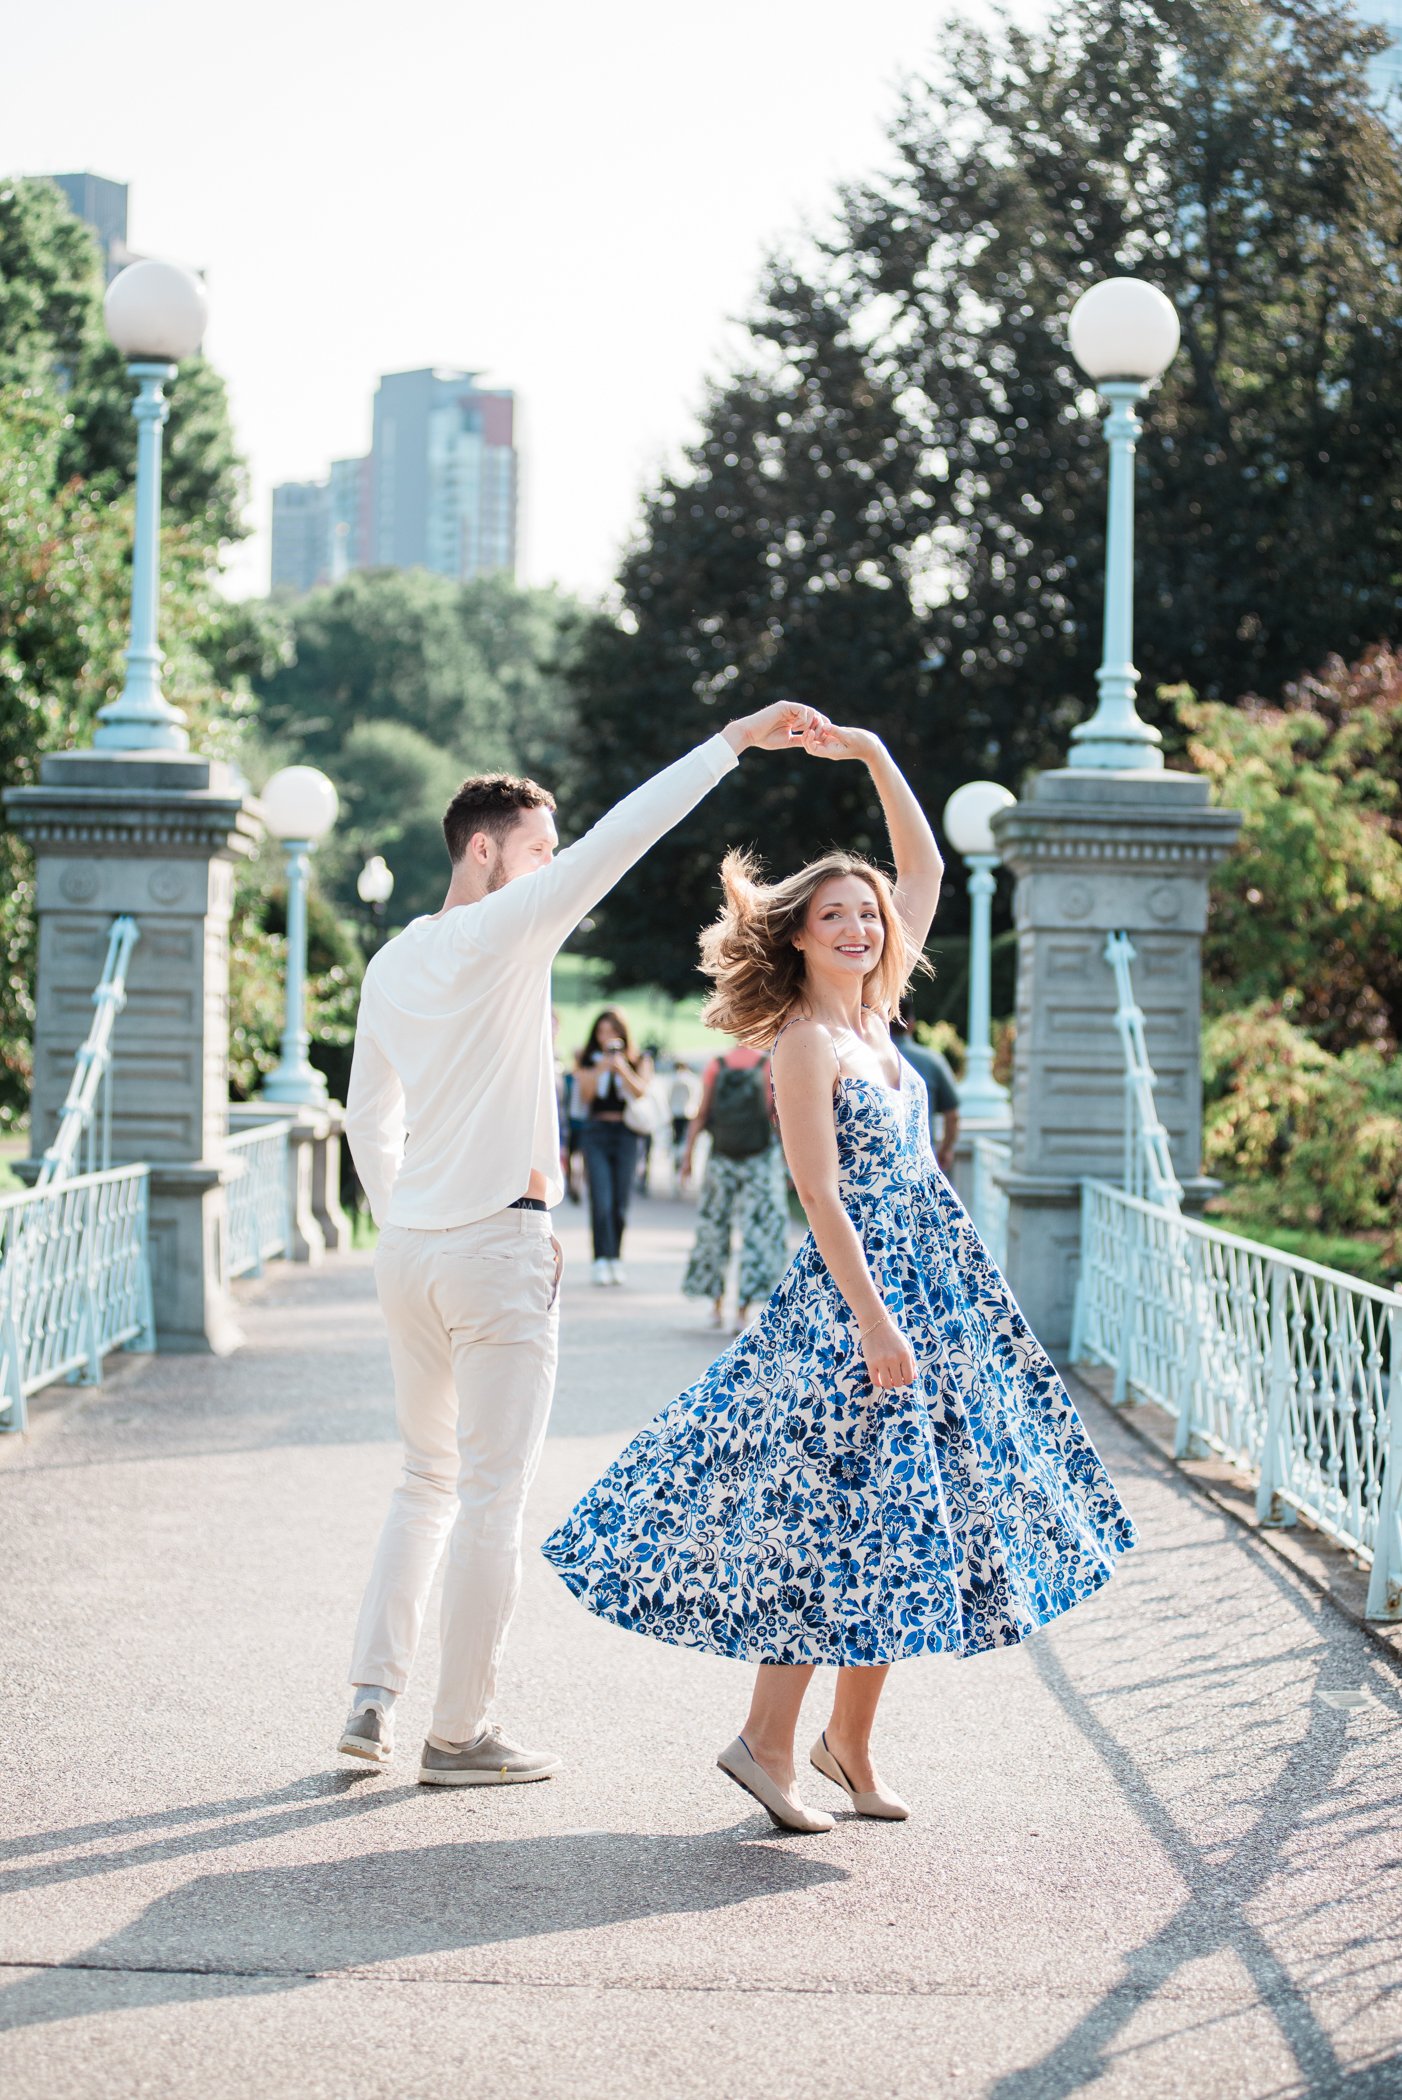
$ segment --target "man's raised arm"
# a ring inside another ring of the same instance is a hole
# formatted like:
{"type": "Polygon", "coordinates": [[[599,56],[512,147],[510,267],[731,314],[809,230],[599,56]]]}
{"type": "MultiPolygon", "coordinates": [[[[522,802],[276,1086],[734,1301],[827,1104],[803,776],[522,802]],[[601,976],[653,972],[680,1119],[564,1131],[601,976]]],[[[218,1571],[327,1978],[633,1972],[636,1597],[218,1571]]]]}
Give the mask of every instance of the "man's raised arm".
{"type": "Polygon", "coordinates": [[[494,950],[553,955],[569,934],[641,856],[682,819],[736,764],[745,749],[802,749],[810,725],[823,720],[815,710],[795,702],[781,702],[735,722],[627,795],[584,835],[539,872],[521,877],[482,899],[471,913],[471,938],[494,950]]]}

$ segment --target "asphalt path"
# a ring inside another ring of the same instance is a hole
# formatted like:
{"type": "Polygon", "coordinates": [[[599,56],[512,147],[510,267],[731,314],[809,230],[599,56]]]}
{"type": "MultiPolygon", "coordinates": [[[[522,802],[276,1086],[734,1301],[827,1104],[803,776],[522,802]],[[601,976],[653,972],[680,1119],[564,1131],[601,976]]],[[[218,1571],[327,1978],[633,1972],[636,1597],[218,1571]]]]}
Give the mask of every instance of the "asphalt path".
{"type": "MultiPolygon", "coordinates": [[[[242,2093],[311,2100],[488,2092],[518,2100],[685,2100],[756,2093],[792,2100],[925,2096],[1396,2095],[1402,2092],[1402,1742],[1397,1674],[1372,1643],[1087,1395],[1086,1417],[1144,1540],[1097,1599],[1019,1651],[898,1667],[884,1705],[880,1763],[916,1810],[904,1827],[859,1822],[814,1774],[810,1794],[840,1814],[825,1838],[782,1838],[713,1768],[743,1714],[749,1671],[601,1626],[574,1603],[534,1549],[638,1423],[701,1370],[715,1342],[677,1292],[690,1213],[646,1204],[631,1236],[627,1290],[592,1290],[578,1211],[563,1213],[569,1260],[560,1398],[530,1510],[528,1565],[500,1706],[515,1734],[560,1750],[565,1770],[546,1784],[497,1791],[419,1789],[413,1775],[435,1662],[431,1635],[399,1714],[401,1754],[386,1773],[347,1771],[335,1757],[352,1620],[396,1464],[385,1353],[366,1257],[272,1274],[244,1298],[248,1346],[233,1359],[132,1362],[100,1392],[43,1402],[27,1446],[0,1451],[0,2090],[32,2100],[242,2093]]],[[[816,1735],[831,1679],[819,1672],[805,1719],[816,1735]]]]}

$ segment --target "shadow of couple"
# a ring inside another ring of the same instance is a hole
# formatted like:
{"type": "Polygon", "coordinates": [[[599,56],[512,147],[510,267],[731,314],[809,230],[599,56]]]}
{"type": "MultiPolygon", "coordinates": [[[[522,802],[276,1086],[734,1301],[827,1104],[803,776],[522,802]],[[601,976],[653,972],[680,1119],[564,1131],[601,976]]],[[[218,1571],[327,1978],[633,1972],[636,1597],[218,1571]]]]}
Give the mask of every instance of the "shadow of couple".
{"type": "Polygon", "coordinates": [[[199,1876],[157,1900],[118,1932],[51,1967],[27,1975],[0,1992],[0,2031],[36,2026],[92,2012],[156,2006],[222,1995],[231,1986],[274,1992],[293,1990],[324,1976],[594,1928],[707,1913],[847,1879],[843,1870],[759,1840],[750,1822],[716,1833],[650,1835],[600,1830],[445,1843],[297,1864],[199,1876]]]}

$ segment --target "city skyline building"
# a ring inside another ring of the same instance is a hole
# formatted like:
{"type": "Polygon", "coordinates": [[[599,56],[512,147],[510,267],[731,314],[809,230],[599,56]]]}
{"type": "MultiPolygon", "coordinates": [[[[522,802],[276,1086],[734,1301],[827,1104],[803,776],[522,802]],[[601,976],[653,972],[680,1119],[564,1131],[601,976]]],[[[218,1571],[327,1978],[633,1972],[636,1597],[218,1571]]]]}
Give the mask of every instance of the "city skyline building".
{"type": "Polygon", "coordinates": [[[326,481],[287,483],[274,488],[272,516],[272,589],[297,595],[365,567],[422,568],[463,581],[488,573],[516,572],[518,471],[515,397],[510,389],[481,387],[477,372],[435,367],[381,375],[375,391],[370,454],[332,462],[326,481]]]}
{"type": "Polygon", "coordinates": [[[275,593],[301,596],[330,580],[331,536],[330,486],[327,482],[284,483],[274,488],[272,499],[271,590],[275,593]]]}
{"type": "Polygon", "coordinates": [[[1370,61],[1369,70],[1374,88],[1380,99],[1402,95],[1402,0],[1356,0],[1358,11],[1364,19],[1388,30],[1392,39],[1390,47],[1370,61]]]}
{"type": "Polygon", "coordinates": [[[73,213],[93,230],[102,252],[105,276],[108,283],[129,263],[142,259],[128,246],[128,185],[86,171],[54,175],[48,178],[62,191],[73,213]]]}

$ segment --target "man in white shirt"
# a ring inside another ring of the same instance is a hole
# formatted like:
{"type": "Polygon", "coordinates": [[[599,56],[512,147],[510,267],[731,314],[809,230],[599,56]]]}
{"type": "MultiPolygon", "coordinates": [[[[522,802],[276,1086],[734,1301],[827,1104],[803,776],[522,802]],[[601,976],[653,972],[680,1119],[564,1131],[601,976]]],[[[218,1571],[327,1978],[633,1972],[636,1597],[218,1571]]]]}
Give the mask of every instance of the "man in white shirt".
{"type": "Polygon", "coordinates": [[[557,858],[553,797],[534,783],[494,775],[464,782],[443,820],[453,873],[442,911],[416,920],[371,959],[363,984],[347,1105],[347,1140],[379,1230],[375,1286],[388,1324],[397,1414],[405,1455],[356,1629],[351,1675],[355,1696],[339,1747],[343,1753],[383,1764],[392,1755],[393,1705],[407,1682],[435,1569],[445,1547],[439,1688],[418,1777],[427,1784],[500,1784],[545,1778],[559,1761],[506,1740],[491,1713],[498,1667],[519,1586],[522,1511],[544,1438],[557,1360],[559,1254],[547,1211],[563,1197],[550,1020],[550,967],[563,941],[622,875],[735,765],[744,749],[801,748],[814,710],[782,702],[736,722],[633,792],[557,858]]]}

